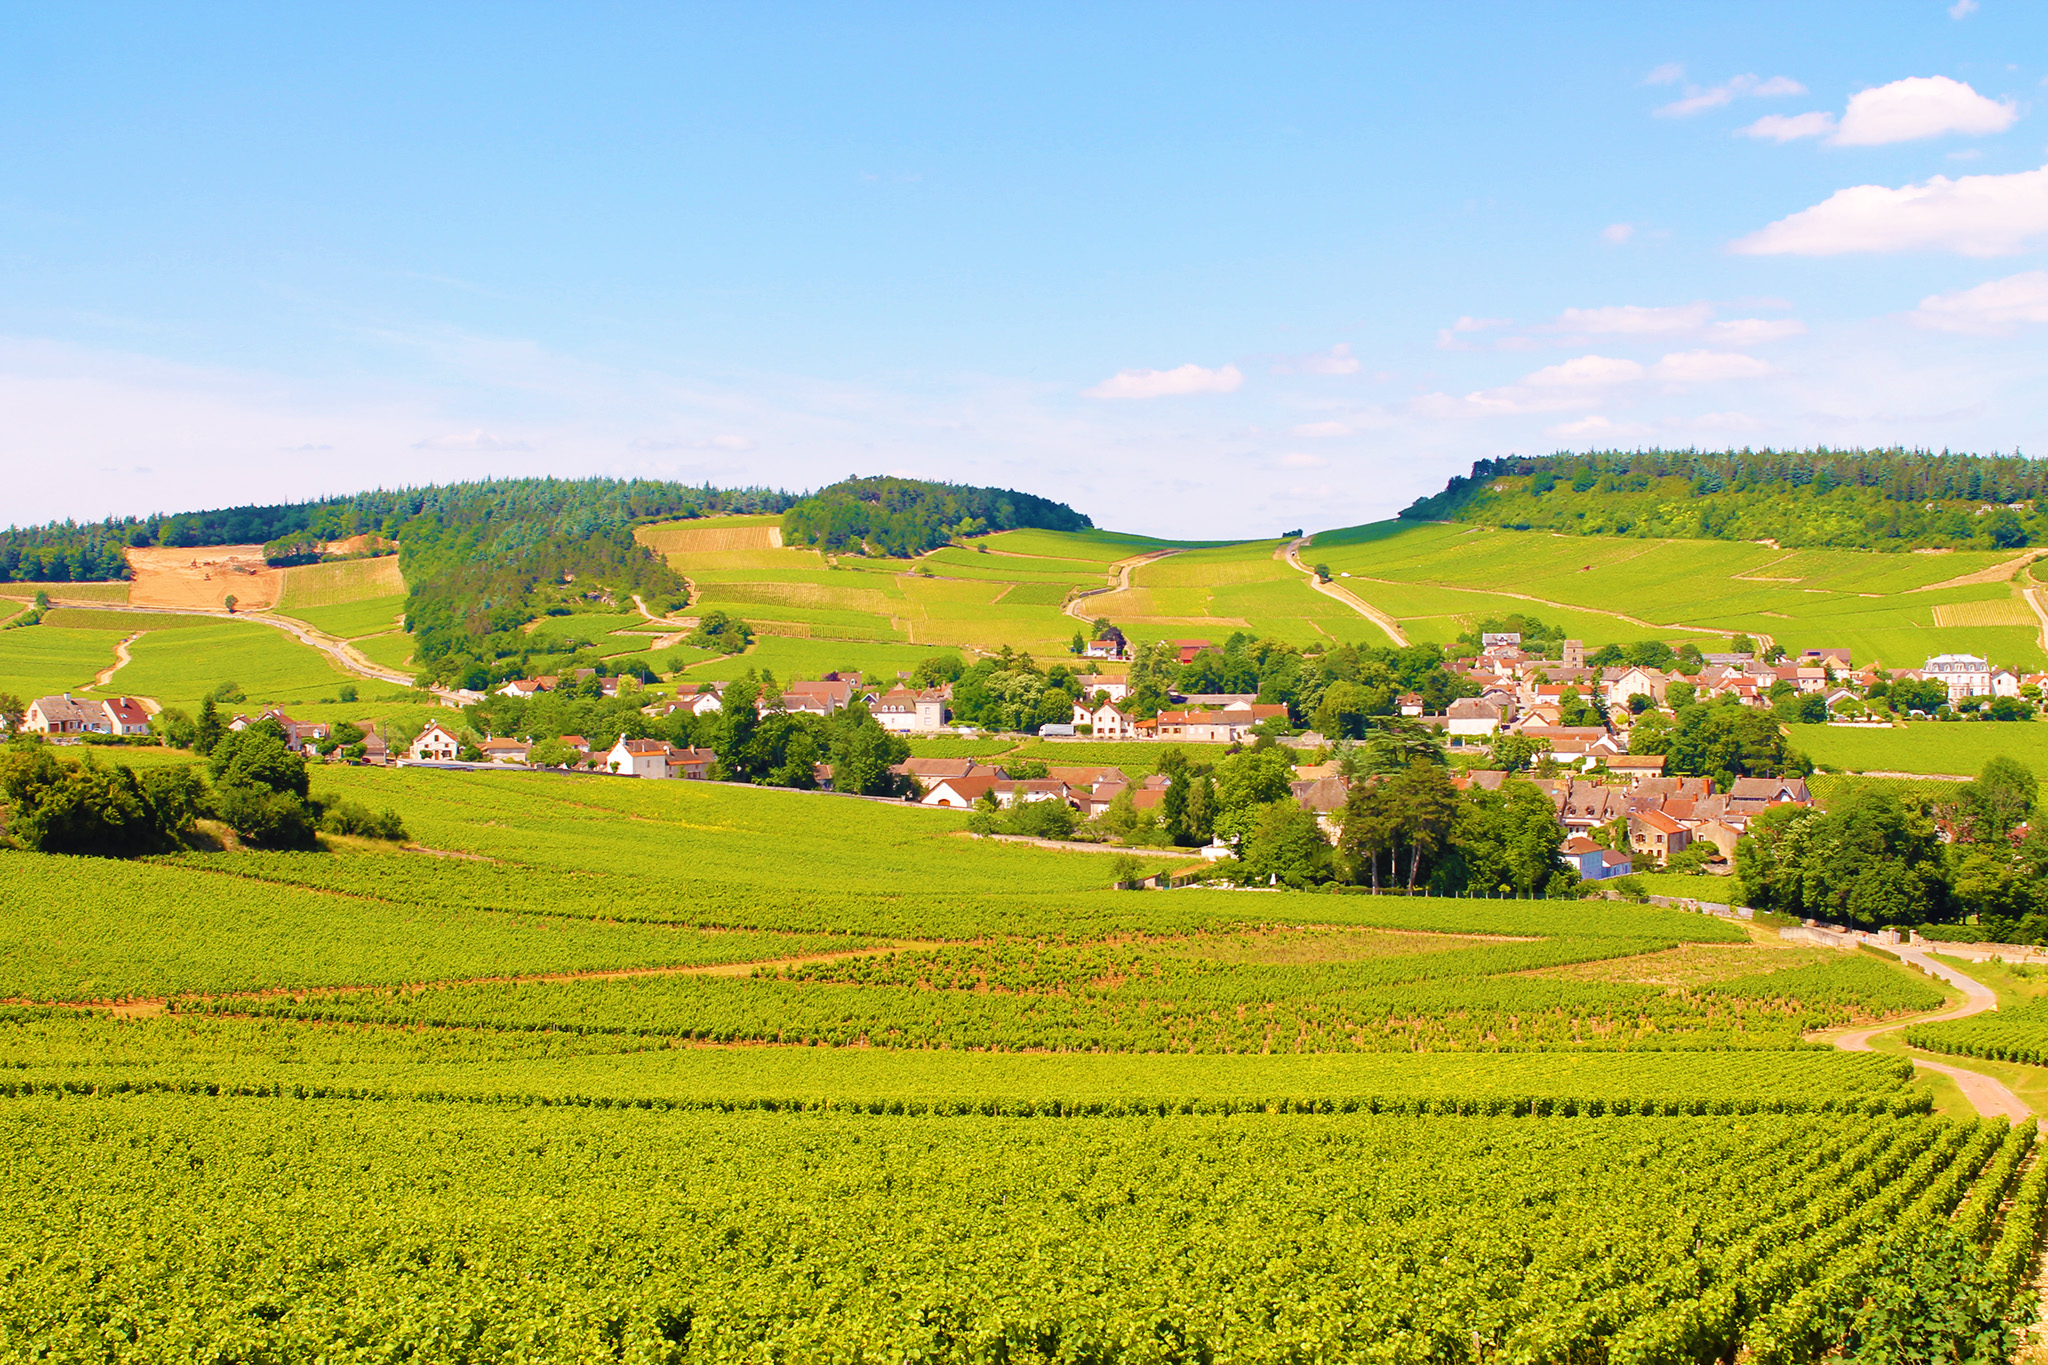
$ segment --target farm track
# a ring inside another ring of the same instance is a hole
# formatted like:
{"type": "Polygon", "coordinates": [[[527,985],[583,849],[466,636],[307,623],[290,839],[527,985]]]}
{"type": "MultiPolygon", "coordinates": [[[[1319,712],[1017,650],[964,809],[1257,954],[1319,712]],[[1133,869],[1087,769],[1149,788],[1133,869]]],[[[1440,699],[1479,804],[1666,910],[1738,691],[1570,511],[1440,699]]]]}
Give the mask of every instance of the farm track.
{"type": "MultiPolygon", "coordinates": [[[[1960,971],[1907,947],[1894,949],[1902,960],[1961,989],[1966,999],[1961,1007],[1873,1028],[1857,1030],[1837,1036],[1833,1044],[1843,1051],[1870,1052],[1872,1037],[1915,1025],[1958,1019],[1997,1009],[1996,993],[1960,971]]],[[[1953,1080],[1980,1115],[1987,1117],[2005,1117],[2016,1123],[2032,1116],[2032,1111],[2003,1083],[1988,1075],[1954,1065],[1908,1056],[1915,1067],[1944,1075],[1953,1080]]]]}
{"type": "Polygon", "coordinates": [[[1299,550],[1311,541],[1313,537],[1302,537],[1285,546],[1276,548],[1274,557],[1283,559],[1295,569],[1303,573],[1312,589],[1349,607],[1381,628],[1397,646],[1405,647],[1411,643],[1395,619],[1351,592],[1332,583],[1322,583],[1313,570],[1300,563],[1299,550]]]}
{"type": "Polygon", "coordinates": [[[115,674],[131,662],[131,657],[128,646],[145,632],[137,631],[118,641],[115,647],[116,662],[95,675],[93,686],[102,687],[110,683],[115,674]]]}
{"type": "Polygon", "coordinates": [[[1106,583],[1104,587],[1080,590],[1063,605],[1062,609],[1065,614],[1079,621],[1087,622],[1093,619],[1080,609],[1081,605],[1090,598],[1116,591],[1130,591],[1133,572],[1140,566],[1180,553],[1178,548],[1149,552],[1114,562],[1107,567],[1105,575],[1117,575],[1118,580],[1113,586],[1106,583]]]}
{"type": "Polygon", "coordinates": [[[2048,652],[2048,606],[2044,606],[2041,588],[2030,587],[2021,589],[2021,595],[2033,611],[2041,626],[2041,646],[2044,652],[2048,652]]]}

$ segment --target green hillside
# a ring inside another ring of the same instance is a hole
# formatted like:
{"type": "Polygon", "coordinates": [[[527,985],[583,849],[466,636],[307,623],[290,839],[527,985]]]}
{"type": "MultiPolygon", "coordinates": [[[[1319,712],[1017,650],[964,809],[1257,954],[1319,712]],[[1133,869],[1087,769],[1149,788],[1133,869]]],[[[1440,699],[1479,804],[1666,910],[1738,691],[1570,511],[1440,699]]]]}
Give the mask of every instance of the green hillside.
{"type": "Polygon", "coordinates": [[[1932,653],[1970,651],[2011,667],[2046,667],[2041,625],[2023,593],[2033,581],[2019,573],[2022,560],[2010,551],[1964,550],[1895,554],[1836,549],[1793,550],[1714,540],[1578,535],[1444,523],[1389,521],[1317,534],[1302,556],[1351,577],[1337,581],[1399,620],[1413,639],[1449,642],[1478,617],[1526,612],[1592,643],[1650,638],[1720,640],[1735,632],[1777,641],[1793,653],[1809,648],[1847,647],[1859,665],[1876,660],[1891,668],[1917,667],[1932,653]]]}
{"type": "Polygon", "coordinates": [[[2021,457],[1981,457],[1910,451],[1817,451],[1611,451],[1478,461],[1469,476],[1453,477],[1443,492],[1418,500],[1400,515],[1411,521],[1454,521],[1576,534],[1762,541],[1788,546],[1884,549],[1960,548],[2011,549],[2048,542],[2048,519],[2039,500],[2048,490],[2048,464],[2021,457]]]}

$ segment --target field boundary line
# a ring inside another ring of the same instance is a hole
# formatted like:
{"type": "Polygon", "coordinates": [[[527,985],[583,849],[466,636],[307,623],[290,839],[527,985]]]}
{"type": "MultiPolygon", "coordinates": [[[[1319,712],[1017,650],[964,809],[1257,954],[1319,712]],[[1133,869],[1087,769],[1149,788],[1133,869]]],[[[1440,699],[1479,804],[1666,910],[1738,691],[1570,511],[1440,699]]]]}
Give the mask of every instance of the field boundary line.
{"type": "MultiPolygon", "coordinates": [[[[1966,998],[1963,1006],[1837,1036],[1833,1041],[1838,1049],[1851,1052],[1874,1052],[1869,1041],[1874,1037],[1917,1025],[1965,1018],[1997,1009],[1996,992],[1957,969],[1935,960],[1925,952],[1900,945],[1890,950],[1902,961],[1959,988],[1966,998]]],[[[2012,1090],[1990,1075],[1950,1064],[1924,1059],[1909,1053],[1907,1058],[1917,1068],[1945,1075],[1956,1083],[1967,1101],[1984,1117],[2005,1117],[2016,1123],[2033,1116],[2032,1111],[2012,1090]]]]}
{"type": "Polygon", "coordinates": [[[1371,621],[1386,633],[1396,646],[1405,647],[1411,643],[1394,618],[1348,590],[1331,583],[1323,583],[1313,570],[1303,565],[1298,551],[1312,540],[1313,536],[1304,536],[1275,551],[1275,557],[1284,557],[1285,561],[1304,575],[1312,589],[1349,607],[1371,621]]]}

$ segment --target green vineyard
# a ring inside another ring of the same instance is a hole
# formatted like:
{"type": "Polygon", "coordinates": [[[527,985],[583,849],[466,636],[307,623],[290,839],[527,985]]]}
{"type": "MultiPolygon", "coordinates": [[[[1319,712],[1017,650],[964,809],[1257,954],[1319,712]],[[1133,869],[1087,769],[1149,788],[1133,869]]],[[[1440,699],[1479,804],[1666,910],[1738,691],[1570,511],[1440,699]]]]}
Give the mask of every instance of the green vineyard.
{"type": "Polygon", "coordinates": [[[764,1361],[1448,1360],[1805,1361],[1900,1337],[2006,1348],[2022,1318],[2048,1178],[2032,1132],[1957,1111],[1896,1055],[1838,1052],[1815,1035],[1938,1009],[1943,992],[1893,961],[1791,943],[1730,921],[1627,902],[1408,898],[1279,891],[1115,892],[1108,858],[965,838],[958,814],[771,789],[359,768],[321,770],[319,787],[401,817],[415,844],[339,841],[320,852],[201,851],[123,862],[8,851],[0,893],[0,1230],[0,1353],[60,1360],[764,1361]]]}

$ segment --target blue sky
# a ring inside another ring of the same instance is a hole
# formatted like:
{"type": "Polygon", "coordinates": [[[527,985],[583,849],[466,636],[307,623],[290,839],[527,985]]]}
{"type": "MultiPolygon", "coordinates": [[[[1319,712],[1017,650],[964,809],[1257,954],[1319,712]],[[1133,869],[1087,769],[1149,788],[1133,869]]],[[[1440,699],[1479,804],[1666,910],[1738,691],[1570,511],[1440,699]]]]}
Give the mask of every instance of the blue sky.
{"type": "Polygon", "coordinates": [[[1033,490],[1129,531],[1227,537],[1382,518],[1481,456],[1612,446],[1876,444],[2048,452],[2048,9],[1998,0],[1652,6],[675,6],[7,6],[0,62],[0,442],[8,521],[180,509],[502,473],[611,474],[809,487],[853,473],[894,472],[1033,490]]]}

